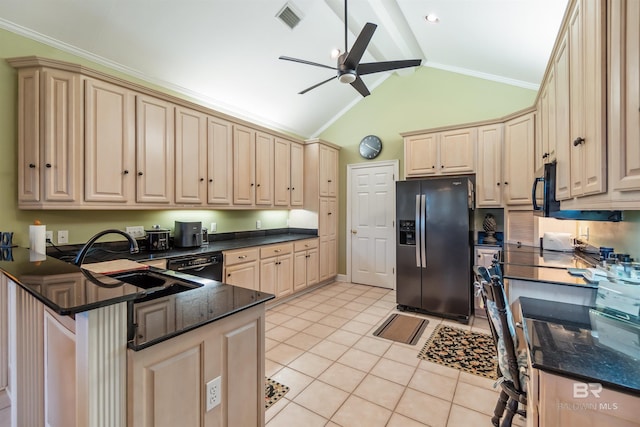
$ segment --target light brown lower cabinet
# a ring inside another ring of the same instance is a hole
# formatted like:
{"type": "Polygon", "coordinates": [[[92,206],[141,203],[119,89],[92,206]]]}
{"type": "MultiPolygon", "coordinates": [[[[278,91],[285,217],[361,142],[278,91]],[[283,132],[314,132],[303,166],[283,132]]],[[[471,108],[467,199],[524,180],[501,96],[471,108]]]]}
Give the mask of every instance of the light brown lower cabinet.
{"type": "Polygon", "coordinates": [[[224,265],[223,282],[237,286],[255,290],[260,290],[260,279],[259,260],[260,252],[258,247],[248,248],[229,251],[224,251],[224,265]]]}
{"type": "Polygon", "coordinates": [[[127,385],[128,427],[148,426],[161,427],[188,426],[202,426],[207,427],[264,426],[264,365],[265,349],[264,344],[265,312],[264,305],[259,305],[139,351],[127,350],[128,378],[127,385]],[[221,403],[207,412],[206,383],[221,377],[221,403]]]}
{"type": "Polygon", "coordinates": [[[260,266],[260,291],[273,294],[277,297],[282,297],[290,295],[293,291],[293,277],[294,273],[293,256],[293,243],[280,244],[264,246],[260,250],[261,257],[260,266]]]}
{"type": "Polygon", "coordinates": [[[542,427],[551,426],[574,427],[640,427],[640,421],[638,417],[638,405],[640,405],[640,398],[607,388],[598,383],[588,383],[577,379],[573,379],[530,368],[529,373],[527,416],[527,427],[542,427]]]}
{"type": "Polygon", "coordinates": [[[315,284],[319,283],[319,239],[312,239],[295,242],[294,249],[294,268],[293,291],[295,292],[315,284]]]}

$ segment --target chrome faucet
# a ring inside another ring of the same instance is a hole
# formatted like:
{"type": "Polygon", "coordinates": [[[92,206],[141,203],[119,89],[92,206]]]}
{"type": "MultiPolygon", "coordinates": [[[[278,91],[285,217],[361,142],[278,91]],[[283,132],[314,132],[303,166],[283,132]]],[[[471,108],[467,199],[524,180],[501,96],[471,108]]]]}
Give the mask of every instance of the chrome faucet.
{"type": "Polygon", "coordinates": [[[117,229],[106,229],[96,234],[88,240],[79,252],[74,261],[75,266],[81,266],[86,255],[89,250],[95,242],[101,237],[107,234],[119,234],[127,238],[130,244],[130,253],[134,254],[139,252],[139,248],[137,243],[135,239],[129,234],[117,229]]]}

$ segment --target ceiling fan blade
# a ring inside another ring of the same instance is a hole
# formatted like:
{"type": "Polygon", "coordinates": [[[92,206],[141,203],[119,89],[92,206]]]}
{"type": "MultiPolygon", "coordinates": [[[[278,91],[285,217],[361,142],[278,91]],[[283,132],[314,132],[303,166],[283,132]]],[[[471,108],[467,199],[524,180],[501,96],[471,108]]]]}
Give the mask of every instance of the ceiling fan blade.
{"type": "Polygon", "coordinates": [[[365,75],[380,72],[387,71],[404,68],[412,67],[421,65],[422,60],[410,60],[388,61],[361,64],[357,67],[357,71],[358,75],[365,75]]]}
{"type": "Polygon", "coordinates": [[[344,65],[349,69],[355,69],[358,65],[378,25],[371,23],[366,23],[366,24],[358,36],[347,56],[344,61],[344,65]]]}
{"type": "Polygon", "coordinates": [[[337,78],[337,75],[326,80],[316,84],[308,88],[303,90],[304,91],[299,92],[299,94],[304,94],[309,91],[334,79],[337,78]]]}
{"type": "Polygon", "coordinates": [[[364,97],[365,97],[371,94],[363,81],[360,77],[357,77],[356,80],[349,84],[353,87],[364,97]]]}
{"type": "Polygon", "coordinates": [[[305,64],[315,66],[326,68],[333,70],[337,70],[337,68],[318,63],[305,60],[301,59],[284,56],[280,56],[279,59],[305,64]]]}

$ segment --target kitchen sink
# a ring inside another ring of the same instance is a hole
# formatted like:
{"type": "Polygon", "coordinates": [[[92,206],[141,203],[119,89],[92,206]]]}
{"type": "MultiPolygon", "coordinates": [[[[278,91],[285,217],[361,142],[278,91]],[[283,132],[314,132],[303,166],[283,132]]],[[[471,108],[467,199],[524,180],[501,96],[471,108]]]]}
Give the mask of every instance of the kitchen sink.
{"type": "Polygon", "coordinates": [[[202,287],[204,285],[174,277],[171,275],[149,270],[138,270],[116,273],[108,276],[118,280],[135,286],[141,288],[146,289],[148,294],[159,292],[168,295],[202,287]]]}

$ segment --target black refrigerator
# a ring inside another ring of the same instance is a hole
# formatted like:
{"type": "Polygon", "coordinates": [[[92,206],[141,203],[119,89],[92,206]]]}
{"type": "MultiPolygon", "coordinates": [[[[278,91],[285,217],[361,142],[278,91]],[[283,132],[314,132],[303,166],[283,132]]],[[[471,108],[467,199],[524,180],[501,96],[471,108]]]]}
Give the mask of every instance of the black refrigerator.
{"type": "Polygon", "coordinates": [[[468,323],[472,306],[472,276],[473,208],[474,204],[473,179],[466,176],[462,177],[432,178],[420,180],[400,181],[396,183],[397,234],[396,249],[397,260],[396,289],[398,309],[423,312],[456,319],[464,323],[468,323]]]}

